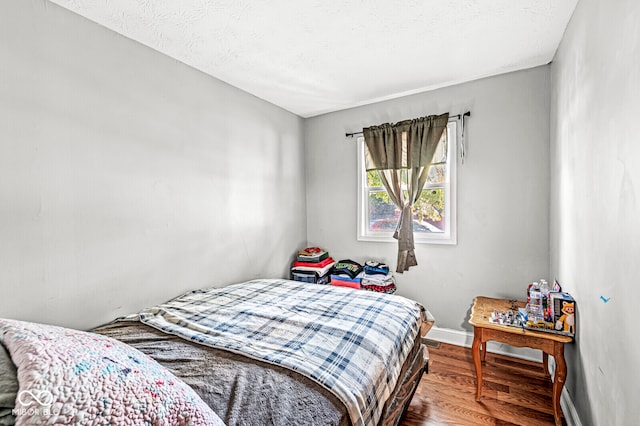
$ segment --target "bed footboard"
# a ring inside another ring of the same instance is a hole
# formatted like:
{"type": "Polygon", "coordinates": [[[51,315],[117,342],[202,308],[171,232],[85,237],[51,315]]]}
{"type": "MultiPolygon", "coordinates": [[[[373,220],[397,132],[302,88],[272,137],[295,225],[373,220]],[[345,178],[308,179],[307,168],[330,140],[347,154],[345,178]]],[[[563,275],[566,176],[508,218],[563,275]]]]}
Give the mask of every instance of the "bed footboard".
{"type": "Polygon", "coordinates": [[[401,376],[401,378],[392,395],[385,405],[381,419],[379,423],[380,426],[397,426],[400,422],[412,399],[424,372],[428,370],[429,354],[426,346],[420,344],[420,350],[416,351],[408,367],[401,376]]]}

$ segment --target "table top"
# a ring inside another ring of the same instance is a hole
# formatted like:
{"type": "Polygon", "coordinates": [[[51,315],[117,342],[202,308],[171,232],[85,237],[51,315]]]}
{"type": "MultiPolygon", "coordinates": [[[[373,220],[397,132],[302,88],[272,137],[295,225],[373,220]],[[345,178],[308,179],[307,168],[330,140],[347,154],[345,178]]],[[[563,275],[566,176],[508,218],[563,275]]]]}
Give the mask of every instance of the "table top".
{"type": "Polygon", "coordinates": [[[512,308],[514,302],[519,307],[525,307],[527,302],[521,301],[514,301],[507,299],[500,299],[481,296],[476,296],[474,300],[469,321],[469,323],[475,327],[489,328],[509,333],[531,336],[561,342],[571,342],[573,339],[569,336],[539,331],[535,331],[512,326],[499,324],[490,322],[489,319],[494,310],[503,311],[507,311],[512,308]]]}

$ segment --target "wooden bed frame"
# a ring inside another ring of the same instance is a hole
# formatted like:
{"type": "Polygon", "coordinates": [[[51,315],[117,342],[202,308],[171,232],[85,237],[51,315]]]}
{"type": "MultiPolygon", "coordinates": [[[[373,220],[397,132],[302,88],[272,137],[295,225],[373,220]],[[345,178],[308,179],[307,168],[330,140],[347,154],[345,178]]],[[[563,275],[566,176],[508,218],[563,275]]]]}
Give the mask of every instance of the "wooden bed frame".
{"type": "MultiPolygon", "coordinates": [[[[412,399],[424,373],[428,373],[429,367],[429,353],[427,347],[421,343],[421,350],[416,353],[411,361],[405,364],[406,367],[402,373],[394,391],[385,405],[381,419],[379,423],[380,426],[397,426],[401,421],[412,399]]],[[[424,338],[435,322],[430,318],[428,321],[422,323],[421,327],[420,338],[424,338]]]]}
{"type": "Polygon", "coordinates": [[[421,350],[417,352],[409,367],[399,382],[390,398],[385,405],[381,419],[379,423],[380,426],[397,426],[401,421],[415,393],[423,374],[428,371],[428,350],[423,344],[421,350]]]}

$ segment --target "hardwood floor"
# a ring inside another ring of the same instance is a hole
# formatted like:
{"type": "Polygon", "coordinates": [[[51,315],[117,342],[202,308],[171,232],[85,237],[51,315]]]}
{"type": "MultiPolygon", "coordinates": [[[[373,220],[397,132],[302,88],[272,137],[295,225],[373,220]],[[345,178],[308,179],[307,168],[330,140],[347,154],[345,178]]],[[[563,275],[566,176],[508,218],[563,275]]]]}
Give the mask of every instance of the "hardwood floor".
{"type": "Polygon", "coordinates": [[[527,426],[554,425],[552,402],[552,384],[549,378],[545,378],[542,364],[505,356],[487,353],[486,362],[483,367],[483,388],[481,402],[475,402],[476,384],[471,349],[442,343],[439,348],[429,347],[431,362],[429,373],[424,375],[400,426],[465,425],[510,425],[527,426]]]}

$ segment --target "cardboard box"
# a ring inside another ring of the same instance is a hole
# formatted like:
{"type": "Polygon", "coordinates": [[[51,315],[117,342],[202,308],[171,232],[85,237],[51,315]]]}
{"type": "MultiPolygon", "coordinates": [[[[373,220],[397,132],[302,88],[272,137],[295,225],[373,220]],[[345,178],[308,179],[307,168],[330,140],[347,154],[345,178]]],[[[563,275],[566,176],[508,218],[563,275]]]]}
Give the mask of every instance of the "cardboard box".
{"type": "Polygon", "coordinates": [[[550,292],[549,296],[553,314],[553,324],[555,331],[565,335],[574,336],[576,331],[576,302],[570,294],[565,292],[550,292]]]}

